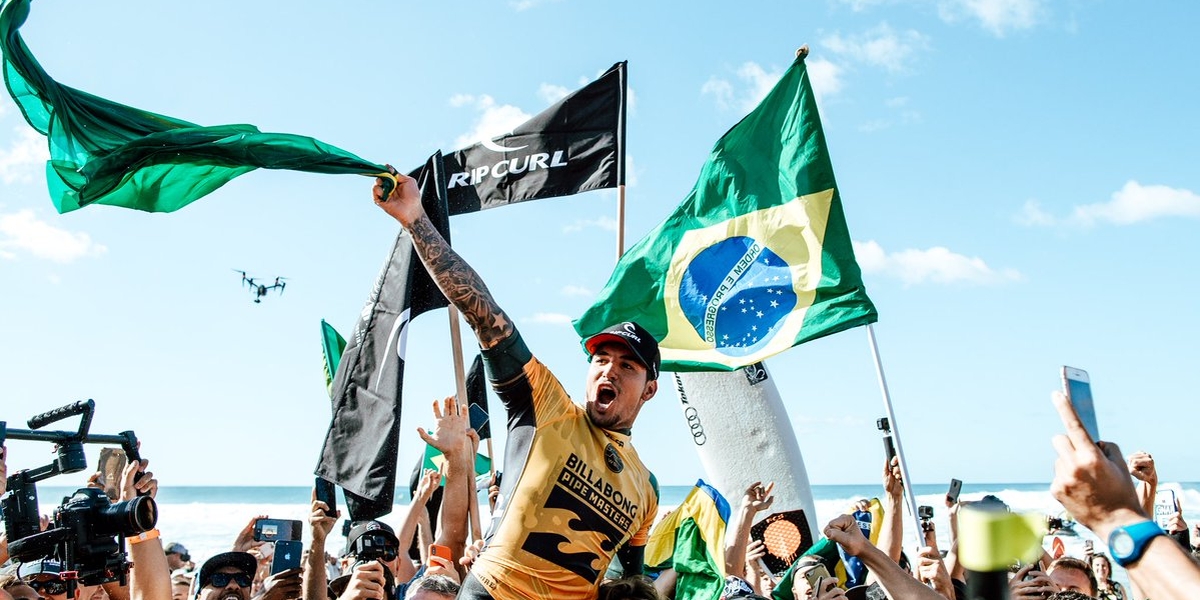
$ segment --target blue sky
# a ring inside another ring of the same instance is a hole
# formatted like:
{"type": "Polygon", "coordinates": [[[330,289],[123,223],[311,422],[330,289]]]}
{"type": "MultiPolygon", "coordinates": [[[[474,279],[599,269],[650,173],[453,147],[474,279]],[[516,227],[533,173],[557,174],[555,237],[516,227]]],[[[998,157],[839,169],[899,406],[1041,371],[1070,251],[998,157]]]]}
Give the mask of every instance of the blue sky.
{"type": "MultiPolygon", "coordinates": [[[[1194,441],[1197,279],[1200,172],[1196,8],[1189,4],[1019,0],[824,0],[811,2],[677,3],[551,1],[423,3],[207,2],[36,0],[24,34],[34,54],[57,80],[109,99],[203,124],[251,122],[264,130],[308,134],[373,160],[413,168],[436,149],[450,150],[509,129],[621,60],[630,61],[628,240],[632,245],[687,195],[712,144],[763,96],[804,43],[843,203],[869,293],[881,313],[876,333],[915,481],[1046,482],[1053,476],[1050,436],[1061,429],[1049,401],[1063,363],[1090,370],[1103,437],[1155,455],[1164,480],[1200,480],[1194,441]]],[[[163,485],[308,485],[329,419],[317,329],[322,317],[348,335],[398,229],[372,202],[368,178],[281,172],[252,172],[179,212],[159,216],[101,206],[57,216],[45,191],[45,147],[5,96],[0,102],[0,371],[5,381],[1,417],[14,428],[34,413],[90,397],[99,404],[93,432],[137,431],[163,485]],[[289,277],[287,291],[255,305],[232,268],[266,279],[289,277]]],[[[586,364],[568,320],[583,312],[609,277],[615,258],[615,191],[603,191],[454,217],[453,245],[477,268],[542,360],[581,398],[586,364]]],[[[884,414],[865,331],[852,330],[793,349],[767,361],[782,390],[814,484],[874,482],[883,456],[874,419],[884,414]]],[[[414,429],[431,422],[429,403],[453,390],[447,319],[443,310],[420,317],[412,327],[400,465],[402,479],[422,451],[414,429]]],[[[635,426],[635,444],[664,484],[689,484],[702,474],[669,379],[635,426]]],[[[11,442],[12,469],[48,463],[45,445],[11,442]]]]}

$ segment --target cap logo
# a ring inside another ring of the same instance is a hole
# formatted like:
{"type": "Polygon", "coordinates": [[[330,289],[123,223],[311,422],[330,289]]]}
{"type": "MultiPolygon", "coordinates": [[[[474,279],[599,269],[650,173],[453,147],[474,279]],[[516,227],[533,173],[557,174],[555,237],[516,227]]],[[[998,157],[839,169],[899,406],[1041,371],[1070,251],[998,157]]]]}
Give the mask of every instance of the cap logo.
{"type": "Polygon", "coordinates": [[[636,330],[633,323],[627,322],[622,325],[625,331],[631,334],[636,335],[636,330]]]}

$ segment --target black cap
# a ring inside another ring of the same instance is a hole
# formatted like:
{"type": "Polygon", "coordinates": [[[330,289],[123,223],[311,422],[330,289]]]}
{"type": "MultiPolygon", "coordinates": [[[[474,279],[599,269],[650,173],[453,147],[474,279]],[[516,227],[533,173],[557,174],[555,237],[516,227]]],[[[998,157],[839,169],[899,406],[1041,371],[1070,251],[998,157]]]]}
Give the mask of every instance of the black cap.
{"type": "Polygon", "coordinates": [[[392,528],[388,525],[380,521],[371,520],[355,523],[347,535],[346,543],[346,547],[344,555],[348,555],[352,554],[356,543],[362,536],[372,533],[380,534],[393,544],[395,548],[399,549],[399,542],[392,528]]]}
{"type": "Polygon", "coordinates": [[[257,561],[251,553],[234,551],[218,554],[208,559],[200,568],[198,589],[209,585],[211,576],[222,567],[235,567],[253,580],[257,570],[257,561]]]}
{"type": "Polygon", "coordinates": [[[590,358],[600,344],[607,342],[620,342],[627,346],[647,369],[649,373],[649,379],[653,380],[658,378],[661,362],[661,358],[657,341],[650,333],[635,322],[627,321],[612,326],[600,332],[585,339],[582,344],[590,358]]]}

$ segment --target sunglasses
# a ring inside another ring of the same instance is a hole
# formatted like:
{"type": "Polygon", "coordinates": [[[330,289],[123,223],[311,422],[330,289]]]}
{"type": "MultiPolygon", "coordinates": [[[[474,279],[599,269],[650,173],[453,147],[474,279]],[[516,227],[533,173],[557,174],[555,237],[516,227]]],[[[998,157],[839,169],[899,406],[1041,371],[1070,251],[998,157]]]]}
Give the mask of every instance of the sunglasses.
{"type": "Polygon", "coordinates": [[[66,583],[60,579],[52,579],[50,580],[32,580],[25,582],[28,586],[36,591],[40,594],[49,596],[66,594],[66,583]]]}
{"type": "Polygon", "coordinates": [[[175,553],[167,553],[168,555],[173,554],[177,555],[184,562],[190,562],[191,558],[189,554],[183,553],[173,552],[175,553]]]}
{"type": "Polygon", "coordinates": [[[231,581],[235,581],[239,587],[250,587],[252,582],[251,578],[247,575],[243,573],[214,573],[209,580],[211,586],[218,588],[225,588],[231,581]]]}

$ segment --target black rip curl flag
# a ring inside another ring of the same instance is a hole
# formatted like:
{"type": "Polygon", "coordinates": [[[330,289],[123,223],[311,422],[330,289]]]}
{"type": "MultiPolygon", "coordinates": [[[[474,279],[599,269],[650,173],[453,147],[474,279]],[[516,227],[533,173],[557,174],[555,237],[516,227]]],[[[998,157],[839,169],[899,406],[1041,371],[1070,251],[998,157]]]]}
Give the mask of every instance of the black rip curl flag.
{"type": "MultiPolygon", "coordinates": [[[[447,306],[448,302],[427,273],[415,251],[410,234],[402,229],[360,315],[337,369],[332,388],[333,415],[315,474],[344,488],[349,518],[354,521],[376,519],[391,512],[394,501],[407,324],[422,313],[447,306]]],[[[429,159],[417,177],[426,213],[445,239],[450,240],[446,202],[444,174],[441,170],[442,157],[439,151],[429,159]]]]}
{"type": "Polygon", "coordinates": [[[591,190],[614,188],[625,183],[625,150],[626,61],[614,65],[597,79],[507,133],[444,156],[449,212],[453,216],[530,200],[570,195],[591,190]]]}

